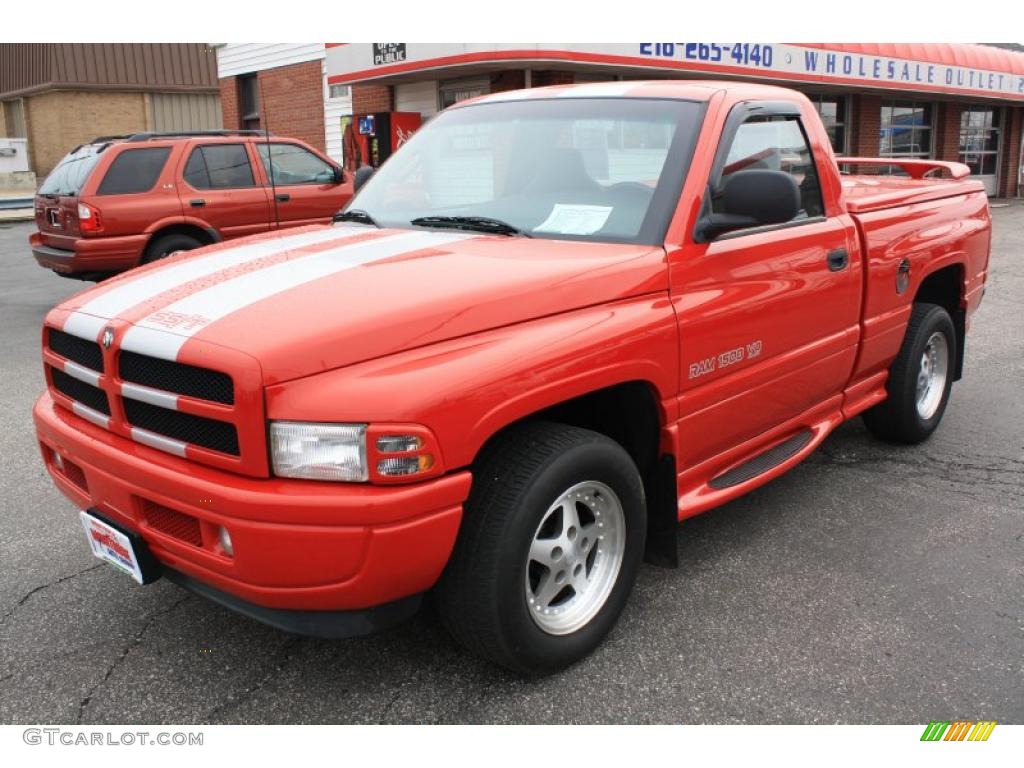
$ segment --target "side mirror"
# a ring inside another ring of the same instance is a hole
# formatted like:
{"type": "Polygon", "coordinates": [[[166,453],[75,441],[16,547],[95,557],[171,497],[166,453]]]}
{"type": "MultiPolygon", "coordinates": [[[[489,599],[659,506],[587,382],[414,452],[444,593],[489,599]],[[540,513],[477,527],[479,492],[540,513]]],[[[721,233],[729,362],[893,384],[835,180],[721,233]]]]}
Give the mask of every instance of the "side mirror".
{"type": "Polygon", "coordinates": [[[708,242],[722,234],[740,229],[782,223],[792,220],[800,211],[800,189],[794,178],[786,172],[771,170],[749,170],[733,173],[726,181],[721,194],[724,211],[705,215],[699,222],[695,236],[698,242],[708,242]]]}
{"type": "Polygon", "coordinates": [[[344,170],[340,167],[333,167],[333,183],[338,184],[343,183],[345,179],[344,170]]]}
{"type": "Polygon", "coordinates": [[[364,165],[355,172],[354,179],[354,192],[358,192],[359,190],[373,174],[375,170],[372,166],[364,165]]]}

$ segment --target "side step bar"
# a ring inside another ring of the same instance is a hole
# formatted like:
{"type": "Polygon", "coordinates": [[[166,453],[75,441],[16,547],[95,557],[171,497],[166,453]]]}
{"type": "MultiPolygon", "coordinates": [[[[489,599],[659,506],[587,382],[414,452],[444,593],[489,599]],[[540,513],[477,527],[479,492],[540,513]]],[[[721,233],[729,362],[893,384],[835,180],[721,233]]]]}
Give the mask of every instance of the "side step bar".
{"type": "Polygon", "coordinates": [[[729,470],[715,477],[708,483],[709,487],[715,490],[723,490],[745,483],[762,474],[782,464],[800,452],[810,443],[814,436],[814,432],[809,429],[805,429],[744,463],[729,470]]]}

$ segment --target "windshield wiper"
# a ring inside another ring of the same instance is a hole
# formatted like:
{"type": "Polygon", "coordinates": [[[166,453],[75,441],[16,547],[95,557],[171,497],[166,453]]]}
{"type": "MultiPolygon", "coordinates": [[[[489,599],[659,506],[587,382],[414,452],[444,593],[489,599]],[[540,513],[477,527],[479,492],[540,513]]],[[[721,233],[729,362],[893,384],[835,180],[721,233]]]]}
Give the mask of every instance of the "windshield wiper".
{"type": "Polygon", "coordinates": [[[531,237],[531,235],[508,223],[494,218],[478,216],[427,216],[413,219],[409,223],[415,226],[449,228],[483,232],[488,233],[531,237]]]}
{"type": "Polygon", "coordinates": [[[380,229],[380,225],[364,210],[360,209],[353,209],[337,213],[332,218],[332,222],[344,222],[349,221],[371,225],[380,229]]]}

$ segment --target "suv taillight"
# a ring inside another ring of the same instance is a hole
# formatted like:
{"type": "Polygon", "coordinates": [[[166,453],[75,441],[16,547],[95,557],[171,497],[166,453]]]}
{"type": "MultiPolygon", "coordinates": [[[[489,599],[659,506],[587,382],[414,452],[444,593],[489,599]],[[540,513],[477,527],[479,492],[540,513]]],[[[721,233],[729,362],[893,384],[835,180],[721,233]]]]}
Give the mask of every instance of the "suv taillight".
{"type": "Polygon", "coordinates": [[[84,203],[78,203],[78,210],[79,227],[82,232],[96,232],[101,230],[102,226],[100,215],[98,210],[84,203]]]}

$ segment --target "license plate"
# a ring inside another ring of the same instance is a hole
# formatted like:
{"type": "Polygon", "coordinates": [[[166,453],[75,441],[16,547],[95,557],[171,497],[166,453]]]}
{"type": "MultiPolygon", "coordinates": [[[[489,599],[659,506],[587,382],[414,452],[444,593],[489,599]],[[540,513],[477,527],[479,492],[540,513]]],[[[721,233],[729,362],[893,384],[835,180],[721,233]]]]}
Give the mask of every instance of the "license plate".
{"type": "Polygon", "coordinates": [[[107,562],[130,576],[140,585],[146,583],[138,556],[130,538],[122,532],[85,511],[80,511],[80,518],[85,529],[87,540],[94,555],[98,558],[107,562]]]}

